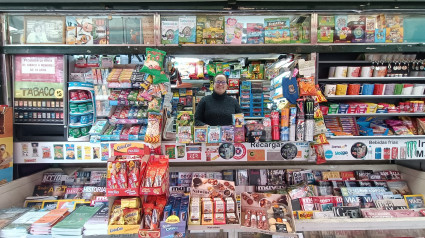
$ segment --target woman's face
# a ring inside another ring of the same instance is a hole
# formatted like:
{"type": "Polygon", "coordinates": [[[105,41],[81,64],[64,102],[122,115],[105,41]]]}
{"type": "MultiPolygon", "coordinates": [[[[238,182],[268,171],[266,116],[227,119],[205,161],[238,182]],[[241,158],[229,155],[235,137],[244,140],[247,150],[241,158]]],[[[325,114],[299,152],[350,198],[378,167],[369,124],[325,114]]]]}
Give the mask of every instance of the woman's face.
{"type": "Polygon", "coordinates": [[[228,86],[227,83],[226,77],[224,75],[220,75],[215,78],[214,87],[214,92],[215,92],[220,95],[224,94],[226,91],[228,86]]]}

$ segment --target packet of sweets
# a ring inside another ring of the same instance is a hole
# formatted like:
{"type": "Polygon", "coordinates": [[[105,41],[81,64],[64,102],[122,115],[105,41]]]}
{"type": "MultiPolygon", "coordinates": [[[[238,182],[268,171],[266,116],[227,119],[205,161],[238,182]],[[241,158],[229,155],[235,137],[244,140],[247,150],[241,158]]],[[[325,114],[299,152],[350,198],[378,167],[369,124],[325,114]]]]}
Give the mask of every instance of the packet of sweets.
{"type": "Polygon", "coordinates": [[[138,208],[125,208],[127,209],[123,209],[124,224],[127,225],[138,225],[140,220],[140,213],[138,208]]]}
{"type": "Polygon", "coordinates": [[[126,162],[124,161],[113,161],[115,162],[116,170],[118,171],[117,174],[118,179],[117,182],[119,188],[127,188],[127,177],[126,162]]]}
{"type": "Polygon", "coordinates": [[[138,188],[140,185],[140,169],[139,171],[140,165],[140,161],[138,160],[131,160],[127,162],[128,166],[128,187],[131,188],[138,188]]]}
{"type": "Polygon", "coordinates": [[[146,203],[144,204],[143,205],[143,209],[144,217],[143,221],[144,225],[144,229],[147,229],[151,230],[152,228],[152,216],[154,204],[146,203]]]}

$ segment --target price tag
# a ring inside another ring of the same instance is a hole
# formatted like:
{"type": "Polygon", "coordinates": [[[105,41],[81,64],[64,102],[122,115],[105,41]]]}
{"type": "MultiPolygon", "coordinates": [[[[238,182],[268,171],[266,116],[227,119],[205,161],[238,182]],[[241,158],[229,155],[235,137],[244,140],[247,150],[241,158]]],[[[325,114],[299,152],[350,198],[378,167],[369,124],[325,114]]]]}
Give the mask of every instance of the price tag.
{"type": "Polygon", "coordinates": [[[63,91],[62,89],[61,89],[56,89],[54,94],[55,98],[63,98],[63,94],[64,96],[63,91]]]}

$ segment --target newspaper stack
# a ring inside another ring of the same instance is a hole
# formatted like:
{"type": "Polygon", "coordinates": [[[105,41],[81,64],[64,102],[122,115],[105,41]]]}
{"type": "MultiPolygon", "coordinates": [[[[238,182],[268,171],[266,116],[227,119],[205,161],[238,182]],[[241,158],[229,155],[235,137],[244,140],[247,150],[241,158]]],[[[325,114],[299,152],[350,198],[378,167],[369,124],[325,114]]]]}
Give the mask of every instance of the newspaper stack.
{"type": "Polygon", "coordinates": [[[68,209],[56,209],[51,211],[36,221],[31,225],[30,233],[33,235],[50,235],[52,227],[62,220],[65,217],[69,214],[68,209]]]}
{"type": "Polygon", "coordinates": [[[48,211],[29,211],[21,216],[10,224],[2,229],[0,234],[2,238],[3,237],[11,238],[16,237],[26,237],[28,233],[30,227],[32,223],[33,223],[48,213],[48,211]]]}
{"type": "Polygon", "coordinates": [[[74,211],[68,216],[60,222],[54,226],[51,230],[52,235],[57,238],[64,237],[70,238],[71,237],[82,237],[84,225],[100,208],[100,207],[81,206],[74,211]]]}
{"type": "Polygon", "coordinates": [[[93,217],[89,219],[87,223],[84,226],[84,235],[86,236],[99,235],[107,235],[108,233],[108,217],[109,209],[107,205],[106,206],[102,204],[102,205],[99,210],[95,213],[93,217]]]}

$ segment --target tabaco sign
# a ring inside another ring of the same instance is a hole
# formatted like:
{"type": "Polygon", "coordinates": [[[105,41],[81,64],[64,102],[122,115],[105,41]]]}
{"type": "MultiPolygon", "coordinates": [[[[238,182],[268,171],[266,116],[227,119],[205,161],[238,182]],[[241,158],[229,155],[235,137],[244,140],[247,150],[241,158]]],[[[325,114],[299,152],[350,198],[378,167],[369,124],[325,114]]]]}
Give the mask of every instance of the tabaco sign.
{"type": "Polygon", "coordinates": [[[146,145],[141,143],[118,143],[120,144],[115,144],[113,150],[114,148],[114,154],[115,156],[124,155],[148,155],[150,154],[150,150],[149,146],[146,145]]]}

